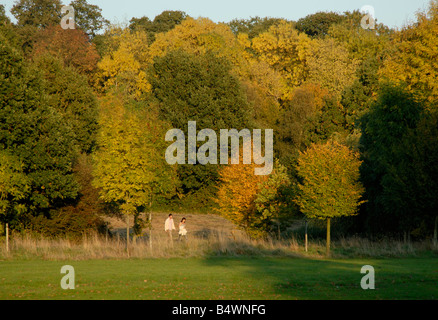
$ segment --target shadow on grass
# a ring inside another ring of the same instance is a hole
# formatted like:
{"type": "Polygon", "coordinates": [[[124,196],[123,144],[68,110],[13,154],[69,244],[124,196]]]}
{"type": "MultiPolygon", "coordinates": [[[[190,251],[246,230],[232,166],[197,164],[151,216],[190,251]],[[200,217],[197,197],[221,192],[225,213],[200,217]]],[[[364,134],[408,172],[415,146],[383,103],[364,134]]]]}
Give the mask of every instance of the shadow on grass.
{"type": "Polygon", "coordinates": [[[432,299],[438,299],[438,260],[425,258],[380,259],[372,258],[348,259],[332,259],[308,257],[299,254],[287,256],[275,250],[260,251],[260,248],[250,248],[246,242],[243,246],[249,255],[233,256],[210,254],[203,261],[206,266],[220,266],[225,269],[230,268],[237,270],[242,274],[242,278],[254,279],[266,291],[271,293],[268,299],[292,300],[359,300],[432,299]],[[361,286],[361,281],[365,274],[360,273],[363,265],[372,265],[375,269],[376,290],[364,290],[361,286]],[[253,254],[258,251],[259,257],[253,254]]]}

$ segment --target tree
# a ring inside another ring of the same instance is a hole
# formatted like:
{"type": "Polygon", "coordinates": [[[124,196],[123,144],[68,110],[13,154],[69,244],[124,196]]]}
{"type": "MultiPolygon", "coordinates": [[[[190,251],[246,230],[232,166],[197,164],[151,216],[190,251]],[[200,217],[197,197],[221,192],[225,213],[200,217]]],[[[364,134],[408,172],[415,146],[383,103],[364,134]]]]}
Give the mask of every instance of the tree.
{"type": "Polygon", "coordinates": [[[277,143],[281,158],[289,157],[293,154],[295,150],[305,150],[311,143],[310,136],[315,120],[322,112],[326,98],[329,94],[327,89],[323,89],[318,85],[310,84],[306,84],[294,90],[291,100],[284,103],[276,130],[278,138],[277,143]]]}
{"type": "Polygon", "coordinates": [[[185,12],[181,11],[164,11],[155,17],[152,22],[148,17],[145,16],[141,18],[132,18],[130,21],[129,27],[131,31],[143,31],[147,33],[150,45],[155,40],[156,34],[161,33],[165,33],[173,29],[178,25],[182,23],[188,16],[185,12]]]}
{"type": "Polygon", "coordinates": [[[5,9],[5,7],[2,3],[2,5],[0,5],[0,24],[6,24],[11,22],[9,18],[7,17],[5,9]]]}
{"type": "Polygon", "coordinates": [[[421,93],[422,97],[434,102],[438,97],[438,67],[437,63],[438,55],[438,51],[436,45],[436,35],[438,31],[438,0],[432,0],[427,13],[422,12],[417,14],[417,22],[413,25],[407,26],[395,34],[392,44],[392,50],[388,51],[384,64],[379,73],[381,78],[400,84],[405,83],[411,92],[421,93]]]}
{"type": "Polygon", "coordinates": [[[279,24],[271,26],[268,31],[261,34],[252,40],[251,48],[253,49],[258,59],[267,63],[275,70],[279,71],[285,80],[287,85],[286,98],[290,97],[293,88],[297,87],[303,84],[307,75],[306,62],[307,57],[311,44],[311,40],[306,34],[300,33],[295,29],[293,23],[281,21],[279,24]]]}
{"type": "Polygon", "coordinates": [[[340,23],[346,19],[346,17],[337,13],[333,12],[316,12],[318,13],[311,14],[305,17],[298,20],[295,27],[298,31],[306,33],[309,37],[322,38],[328,35],[328,31],[332,25],[340,23]]]}
{"type": "MultiPolygon", "coordinates": [[[[375,234],[384,234],[394,235],[403,232],[410,232],[418,225],[423,213],[428,206],[421,199],[429,193],[424,189],[426,185],[433,190],[433,183],[423,181],[425,173],[420,173],[425,167],[425,163],[430,163],[434,156],[433,149],[429,155],[426,151],[433,146],[426,147],[424,143],[433,137],[433,130],[428,134],[424,134],[431,129],[424,128],[418,132],[418,127],[422,117],[425,107],[418,98],[402,87],[386,85],[382,89],[376,102],[371,105],[370,111],[361,118],[361,126],[362,134],[360,142],[363,161],[361,168],[361,177],[366,189],[366,197],[368,201],[365,207],[365,221],[366,231],[375,234]],[[418,139],[423,140],[421,144],[418,139]]],[[[429,169],[434,170],[433,166],[429,169]]]]}
{"type": "Polygon", "coordinates": [[[61,9],[62,5],[60,0],[17,0],[11,10],[11,12],[17,20],[17,25],[21,27],[24,26],[33,26],[39,28],[45,28],[52,25],[59,24],[61,20],[61,9]]]}
{"type": "Polygon", "coordinates": [[[296,213],[296,207],[292,201],[291,192],[291,181],[288,175],[286,167],[280,164],[280,163],[277,159],[273,172],[269,175],[268,179],[262,182],[258,193],[255,200],[256,214],[253,218],[252,227],[262,233],[270,232],[274,232],[276,227],[279,234],[282,220],[288,219],[296,213]]]}
{"type": "Polygon", "coordinates": [[[103,17],[101,13],[101,8],[95,5],[88,4],[86,0],[73,0],[70,5],[74,8],[75,19],[74,17],[75,26],[79,28],[85,32],[89,37],[94,38],[97,32],[108,26],[110,22],[103,17]]]}
{"type": "Polygon", "coordinates": [[[124,87],[130,95],[138,99],[144,94],[151,91],[150,85],[147,79],[146,69],[151,61],[148,48],[148,39],[145,31],[135,31],[131,33],[128,29],[120,30],[120,34],[113,36],[112,42],[114,43],[114,47],[110,46],[107,53],[98,64],[98,69],[96,75],[97,88],[104,92],[114,87],[124,87]]]}
{"type": "Polygon", "coordinates": [[[328,91],[336,97],[339,98],[345,88],[352,85],[356,78],[356,72],[358,64],[358,61],[350,59],[348,51],[341,45],[336,43],[333,39],[319,39],[313,41],[310,54],[307,60],[308,71],[307,82],[318,84],[322,87],[328,89],[328,91]]]}
{"type": "Polygon", "coordinates": [[[66,123],[58,112],[49,106],[41,75],[37,69],[27,66],[21,54],[7,43],[6,39],[0,40],[0,149],[6,149],[23,163],[23,171],[29,179],[31,191],[25,202],[28,211],[34,214],[44,213],[51,208],[59,206],[69,200],[76,198],[78,187],[72,175],[72,161],[76,154],[71,127],[66,123]]]}
{"type": "Polygon", "coordinates": [[[220,185],[217,194],[217,198],[215,201],[218,205],[217,209],[218,213],[231,221],[241,228],[254,236],[260,235],[260,233],[253,229],[253,220],[256,213],[256,205],[255,201],[258,193],[261,187],[261,183],[267,180],[268,176],[258,176],[254,175],[254,169],[258,166],[254,164],[248,165],[241,163],[237,165],[224,166],[219,172],[220,178],[220,185]]]}
{"type": "Polygon", "coordinates": [[[35,39],[31,56],[35,58],[41,55],[48,53],[59,58],[64,62],[66,66],[76,68],[81,74],[90,75],[96,68],[100,57],[97,52],[94,44],[91,44],[87,36],[82,30],[76,29],[63,30],[59,25],[54,25],[38,32],[34,38],[35,39]]]}
{"type": "MultiPolygon", "coordinates": [[[[230,72],[231,66],[224,58],[220,58],[211,53],[204,55],[194,55],[179,50],[170,52],[165,57],[156,57],[150,70],[149,79],[152,86],[152,95],[159,105],[160,117],[169,123],[175,128],[180,129],[188,136],[188,121],[196,121],[199,130],[208,128],[217,131],[221,129],[235,128],[239,130],[249,127],[250,109],[239,80],[230,72]]],[[[179,165],[178,171],[185,194],[190,193],[211,185],[217,180],[217,165],[179,165]]]]}
{"type": "Polygon", "coordinates": [[[243,51],[240,42],[236,38],[227,25],[223,24],[217,24],[210,20],[205,18],[201,18],[195,19],[191,18],[187,18],[168,32],[157,34],[155,42],[150,46],[150,53],[151,57],[161,57],[172,51],[181,50],[185,52],[198,55],[211,52],[220,57],[228,59],[234,66],[238,66],[246,61],[242,55],[243,51]]]}
{"type": "Polygon", "coordinates": [[[99,198],[98,190],[92,186],[92,163],[90,155],[80,154],[75,161],[73,168],[74,177],[79,186],[77,198],[62,207],[50,210],[50,215],[41,215],[29,218],[29,228],[32,232],[36,232],[46,238],[57,238],[61,237],[73,240],[80,240],[89,233],[93,235],[97,232],[100,234],[104,234],[108,231],[107,224],[101,216],[111,214],[110,208],[103,203],[99,198]]]}
{"type": "Polygon", "coordinates": [[[48,95],[48,105],[61,114],[65,122],[70,124],[74,135],[75,144],[80,152],[86,153],[90,153],[95,146],[96,133],[98,128],[97,123],[97,112],[98,114],[97,100],[91,88],[90,88],[86,77],[78,73],[76,69],[72,67],[64,67],[62,61],[46,53],[36,58],[34,62],[35,66],[40,70],[45,80],[45,91],[48,95]]]}
{"type": "Polygon", "coordinates": [[[233,32],[236,36],[242,33],[247,34],[249,39],[251,40],[260,34],[268,31],[270,27],[279,23],[285,20],[278,18],[270,18],[266,17],[262,18],[258,17],[252,17],[249,19],[235,19],[227,23],[230,27],[233,32]]]}
{"type": "Polygon", "coordinates": [[[4,223],[9,223],[14,220],[16,220],[18,216],[26,211],[26,205],[22,202],[28,197],[30,190],[30,181],[23,171],[24,167],[22,163],[14,156],[5,150],[0,150],[0,221],[4,223]]]}
{"type": "Polygon", "coordinates": [[[155,197],[171,192],[175,185],[174,168],[165,163],[164,152],[164,134],[161,122],[145,109],[138,109],[127,101],[124,101],[124,95],[106,95],[101,104],[100,121],[100,130],[98,136],[98,148],[93,157],[95,164],[93,185],[100,190],[101,199],[106,202],[114,202],[118,204],[121,210],[125,214],[127,222],[127,248],[129,248],[129,217],[137,215],[139,209],[152,203],[155,197]]]}
{"type": "Polygon", "coordinates": [[[300,208],[301,212],[311,219],[327,220],[327,255],[330,255],[330,222],[332,218],[356,215],[359,207],[363,202],[361,199],[365,189],[359,181],[360,175],[359,169],[361,162],[357,153],[354,153],[345,146],[339,144],[336,142],[330,141],[324,144],[314,144],[304,152],[300,153],[297,170],[302,182],[298,184],[299,192],[296,201],[300,208]]]}

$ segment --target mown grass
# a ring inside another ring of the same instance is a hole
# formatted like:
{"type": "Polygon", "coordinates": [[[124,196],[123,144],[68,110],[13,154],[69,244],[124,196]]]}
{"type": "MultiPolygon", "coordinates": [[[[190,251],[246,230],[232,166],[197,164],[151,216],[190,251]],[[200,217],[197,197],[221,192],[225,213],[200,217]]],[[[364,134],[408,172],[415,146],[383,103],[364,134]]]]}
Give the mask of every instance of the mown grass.
{"type": "Polygon", "coordinates": [[[213,257],[199,258],[145,259],[115,260],[61,261],[26,260],[0,262],[0,299],[57,300],[81,299],[94,300],[106,299],[111,300],[127,299],[164,300],[206,300],[210,299],[243,300],[335,299],[350,300],[363,299],[367,300],[390,299],[438,299],[438,260],[434,258],[382,259],[348,259],[262,258],[241,257],[237,258],[213,257]],[[361,279],[364,275],[360,273],[362,265],[371,265],[375,268],[376,290],[363,290],[360,286],[361,279]],[[63,290],[60,286],[61,279],[64,275],[60,273],[61,267],[68,264],[75,268],[75,290],[63,290]]]}
{"type": "Polygon", "coordinates": [[[288,239],[251,239],[215,216],[186,216],[191,223],[187,242],[174,240],[170,242],[162,228],[162,222],[167,214],[163,214],[156,219],[152,234],[152,249],[150,245],[148,231],[126,250],[126,235],[123,223],[113,223],[118,236],[112,238],[87,236],[77,242],[64,239],[47,239],[28,236],[13,235],[10,244],[10,251],[6,252],[4,243],[0,242],[0,299],[123,299],[188,299],[266,300],[278,299],[438,299],[438,249],[430,242],[405,243],[398,241],[386,241],[374,242],[360,238],[350,238],[333,241],[331,259],[325,257],[325,240],[311,239],[307,253],[304,249],[304,243],[292,237],[288,239]],[[360,272],[362,265],[373,265],[376,272],[376,290],[361,290],[360,281],[363,276],[360,272]],[[62,265],[73,265],[76,273],[76,290],[62,290],[60,286],[62,276],[60,272],[62,265]]]}

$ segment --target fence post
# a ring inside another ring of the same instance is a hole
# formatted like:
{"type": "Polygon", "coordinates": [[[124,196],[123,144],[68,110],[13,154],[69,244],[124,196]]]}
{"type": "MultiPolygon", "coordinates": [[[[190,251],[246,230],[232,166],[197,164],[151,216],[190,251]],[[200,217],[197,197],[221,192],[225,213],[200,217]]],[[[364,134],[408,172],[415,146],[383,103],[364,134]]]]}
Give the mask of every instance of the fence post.
{"type": "Polygon", "coordinates": [[[308,223],[306,219],[305,224],[305,251],[308,252],[308,223]]]}
{"type": "Polygon", "coordinates": [[[6,252],[9,253],[9,226],[7,222],[6,225],[6,252]]]}

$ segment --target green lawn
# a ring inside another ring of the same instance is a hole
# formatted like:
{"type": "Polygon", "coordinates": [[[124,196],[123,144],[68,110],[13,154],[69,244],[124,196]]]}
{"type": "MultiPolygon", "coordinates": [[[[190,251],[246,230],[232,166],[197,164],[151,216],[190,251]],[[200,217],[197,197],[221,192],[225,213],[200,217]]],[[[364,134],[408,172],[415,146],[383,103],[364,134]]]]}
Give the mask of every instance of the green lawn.
{"type": "Polygon", "coordinates": [[[232,300],[243,299],[258,300],[283,299],[438,299],[438,258],[426,258],[342,260],[320,260],[285,258],[215,258],[200,259],[98,260],[63,262],[32,260],[0,261],[0,299],[148,299],[228,299],[232,300]],[[362,265],[373,265],[376,273],[376,290],[361,290],[360,281],[363,276],[360,272],[362,265]],[[75,268],[76,278],[76,290],[62,290],[60,286],[61,279],[64,275],[60,273],[61,267],[68,264],[75,268]]]}

